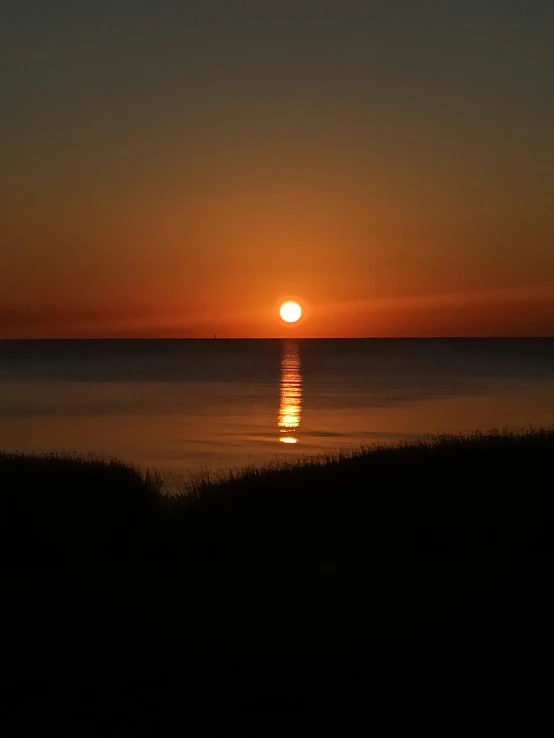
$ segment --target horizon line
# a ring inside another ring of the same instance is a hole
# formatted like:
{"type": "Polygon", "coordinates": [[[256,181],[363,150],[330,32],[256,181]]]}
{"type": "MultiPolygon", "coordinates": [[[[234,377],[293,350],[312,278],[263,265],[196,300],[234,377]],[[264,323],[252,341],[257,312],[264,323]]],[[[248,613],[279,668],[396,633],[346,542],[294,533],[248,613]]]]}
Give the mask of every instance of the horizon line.
{"type": "Polygon", "coordinates": [[[324,337],[310,336],[253,337],[241,336],[227,336],[223,337],[211,336],[99,336],[92,337],[76,336],[52,337],[0,337],[0,342],[61,341],[212,341],[271,341],[294,340],[319,341],[358,340],[478,340],[549,340],[554,339],[554,335],[509,335],[500,335],[426,336],[331,336],[324,337]]]}

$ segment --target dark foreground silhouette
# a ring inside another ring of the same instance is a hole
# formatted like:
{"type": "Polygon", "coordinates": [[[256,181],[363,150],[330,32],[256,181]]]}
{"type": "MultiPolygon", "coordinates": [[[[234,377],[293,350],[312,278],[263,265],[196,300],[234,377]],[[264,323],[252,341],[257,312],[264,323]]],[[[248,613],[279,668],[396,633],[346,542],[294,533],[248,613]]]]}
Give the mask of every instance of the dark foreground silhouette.
{"type": "Polygon", "coordinates": [[[182,496],[165,496],[157,478],[115,462],[47,456],[0,455],[0,491],[3,624],[1,631],[0,694],[4,704],[0,726],[4,735],[168,735],[201,734],[314,735],[326,729],[337,735],[359,730],[384,735],[401,726],[411,734],[467,735],[469,731],[513,728],[528,736],[549,727],[554,616],[553,606],[554,498],[551,480],[554,431],[538,430],[514,435],[491,433],[319,459],[284,468],[251,469],[220,482],[202,481],[182,496]]]}

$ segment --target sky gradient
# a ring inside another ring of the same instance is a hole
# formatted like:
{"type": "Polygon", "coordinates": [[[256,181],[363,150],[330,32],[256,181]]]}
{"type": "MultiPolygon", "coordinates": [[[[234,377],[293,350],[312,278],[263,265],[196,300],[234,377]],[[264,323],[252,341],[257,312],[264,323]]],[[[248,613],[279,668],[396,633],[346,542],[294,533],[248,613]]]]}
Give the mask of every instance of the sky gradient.
{"type": "Polygon", "coordinates": [[[3,1],[0,22],[0,337],[232,336],[317,336],[554,335],[554,4],[545,0],[384,1],[358,0],[95,0],[3,1]],[[301,301],[305,317],[295,328],[278,319],[278,304],[289,297],[301,301]]]}

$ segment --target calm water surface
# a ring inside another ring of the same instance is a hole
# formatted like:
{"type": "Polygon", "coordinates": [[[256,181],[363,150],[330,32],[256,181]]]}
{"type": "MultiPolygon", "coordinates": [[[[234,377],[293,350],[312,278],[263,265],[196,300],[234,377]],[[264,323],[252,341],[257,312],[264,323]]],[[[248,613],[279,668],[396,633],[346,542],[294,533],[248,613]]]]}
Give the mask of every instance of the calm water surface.
{"type": "Polygon", "coordinates": [[[0,341],[0,448],[13,450],[94,452],[177,473],[208,467],[217,468],[268,461],[278,456],[292,457],[345,447],[441,432],[554,424],[554,339],[338,340],[216,340],[120,341],[0,341]]]}

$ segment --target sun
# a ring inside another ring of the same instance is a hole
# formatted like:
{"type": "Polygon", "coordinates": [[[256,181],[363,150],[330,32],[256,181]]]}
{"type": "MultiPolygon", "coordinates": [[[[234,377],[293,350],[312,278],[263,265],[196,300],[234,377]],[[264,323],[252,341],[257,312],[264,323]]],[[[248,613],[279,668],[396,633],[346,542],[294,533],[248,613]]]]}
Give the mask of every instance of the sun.
{"type": "Polygon", "coordinates": [[[289,301],[282,304],[280,308],[280,316],[282,320],[288,323],[295,323],[301,318],[302,314],[302,310],[300,305],[295,302],[289,301]]]}

